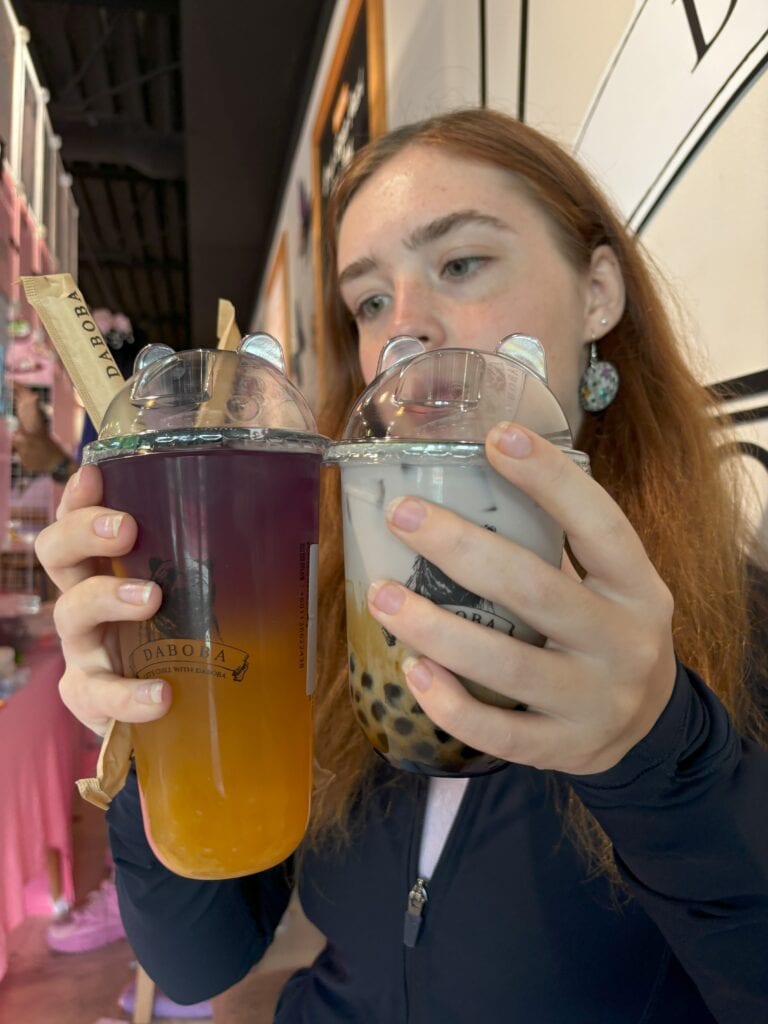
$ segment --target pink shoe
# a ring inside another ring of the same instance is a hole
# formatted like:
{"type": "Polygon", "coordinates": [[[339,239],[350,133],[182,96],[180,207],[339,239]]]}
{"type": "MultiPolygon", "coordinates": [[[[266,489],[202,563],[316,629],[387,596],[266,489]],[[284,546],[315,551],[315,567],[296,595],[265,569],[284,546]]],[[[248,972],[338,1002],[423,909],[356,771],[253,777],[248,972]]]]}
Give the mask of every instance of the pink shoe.
{"type": "Polygon", "coordinates": [[[125,937],[125,933],[119,913],[115,883],[110,879],[106,879],[99,888],[90,894],[84,906],[71,912],[64,920],[49,924],[46,934],[46,940],[50,950],[61,953],[78,953],[94,950],[125,937]]]}
{"type": "MultiPolygon", "coordinates": [[[[213,1012],[211,1002],[205,1001],[189,1005],[177,1004],[156,988],[153,1006],[153,1017],[162,1017],[196,1019],[212,1018],[213,1012]]],[[[118,1004],[123,1011],[132,1015],[135,1008],[135,982],[131,982],[121,994],[118,1000],[118,1004]]]]}

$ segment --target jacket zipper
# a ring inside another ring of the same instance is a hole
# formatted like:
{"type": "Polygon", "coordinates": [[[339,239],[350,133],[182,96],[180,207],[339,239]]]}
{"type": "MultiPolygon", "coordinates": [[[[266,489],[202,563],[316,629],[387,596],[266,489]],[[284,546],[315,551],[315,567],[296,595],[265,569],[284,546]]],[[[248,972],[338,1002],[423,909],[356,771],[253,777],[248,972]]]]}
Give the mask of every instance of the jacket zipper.
{"type": "Polygon", "coordinates": [[[417,870],[426,811],[426,789],[414,822],[408,858],[409,876],[417,875],[408,892],[404,920],[403,941],[405,948],[412,949],[416,946],[423,923],[426,906],[429,896],[427,889],[427,882],[432,884],[441,867],[446,861],[446,853],[450,854],[458,825],[463,827],[469,793],[467,788],[464,793],[449,832],[429,880],[418,876],[417,870]]]}
{"type": "Polygon", "coordinates": [[[418,940],[423,926],[425,911],[429,897],[427,890],[427,882],[433,894],[440,891],[440,884],[435,889],[435,880],[449,868],[456,857],[456,846],[459,839],[466,830],[466,822],[472,806],[469,799],[472,782],[470,781],[431,877],[427,880],[418,874],[418,864],[425,817],[427,789],[425,785],[414,819],[407,862],[408,877],[415,880],[409,886],[404,917],[403,939],[405,998],[405,1024],[414,1024],[418,1011],[415,1006],[415,990],[419,983],[419,974],[416,961],[418,940]]]}
{"type": "Polygon", "coordinates": [[[428,895],[424,879],[418,876],[409,892],[404,920],[403,942],[406,947],[410,949],[414,948],[417,943],[423,920],[423,913],[428,899],[428,895]]]}
{"type": "MultiPolygon", "coordinates": [[[[411,1001],[413,996],[412,987],[414,983],[412,953],[421,928],[423,909],[426,902],[426,897],[418,914],[408,914],[411,909],[411,894],[418,883],[413,883],[409,890],[405,916],[403,942],[404,964],[404,994],[405,1024],[411,1021],[412,1015],[411,1001]],[[409,918],[414,924],[409,926],[409,918]],[[414,928],[412,934],[409,928],[414,928]]],[[[426,809],[427,784],[425,780],[421,780],[423,785],[415,811],[406,863],[407,878],[412,879],[418,874],[419,853],[426,809]]],[[[413,910],[417,910],[419,899],[417,895],[413,910]]],[[[423,885],[424,879],[418,879],[423,885]]]]}

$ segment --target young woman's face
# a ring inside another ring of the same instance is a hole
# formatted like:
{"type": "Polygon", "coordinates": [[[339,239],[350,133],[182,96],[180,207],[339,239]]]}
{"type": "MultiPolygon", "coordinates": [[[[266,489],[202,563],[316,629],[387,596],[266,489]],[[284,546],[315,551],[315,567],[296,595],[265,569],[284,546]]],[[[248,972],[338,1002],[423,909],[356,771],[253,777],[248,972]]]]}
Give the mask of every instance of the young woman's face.
{"type": "Polygon", "coordinates": [[[510,333],[524,333],[538,338],[546,350],[550,386],[561,402],[575,435],[582,415],[578,405],[578,382],[586,361],[585,343],[597,326],[589,271],[577,272],[560,252],[547,220],[517,186],[512,175],[487,163],[467,160],[436,149],[413,144],[385,164],[356,192],[341,221],[338,244],[339,283],[343,299],[359,329],[359,360],[366,383],[374,377],[380,350],[390,337],[407,334],[422,339],[430,347],[471,347],[490,352],[510,333]]]}

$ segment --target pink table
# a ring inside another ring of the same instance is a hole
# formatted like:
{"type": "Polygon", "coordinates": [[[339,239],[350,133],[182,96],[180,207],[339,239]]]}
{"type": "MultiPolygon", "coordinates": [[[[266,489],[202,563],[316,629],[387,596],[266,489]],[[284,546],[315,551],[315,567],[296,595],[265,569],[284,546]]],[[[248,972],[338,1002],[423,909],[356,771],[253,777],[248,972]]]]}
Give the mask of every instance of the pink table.
{"type": "Polygon", "coordinates": [[[63,895],[71,900],[73,896],[72,871],[71,812],[81,727],[62,704],[56,686],[63,670],[63,659],[57,643],[50,642],[50,646],[28,655],[24,661],[30,672],[26,687],[11,696],[0,710],[0,980],[7,969],[7,934],[28,915],[24,886],[46,872],[51,850],[58,854],[63,895]]]}

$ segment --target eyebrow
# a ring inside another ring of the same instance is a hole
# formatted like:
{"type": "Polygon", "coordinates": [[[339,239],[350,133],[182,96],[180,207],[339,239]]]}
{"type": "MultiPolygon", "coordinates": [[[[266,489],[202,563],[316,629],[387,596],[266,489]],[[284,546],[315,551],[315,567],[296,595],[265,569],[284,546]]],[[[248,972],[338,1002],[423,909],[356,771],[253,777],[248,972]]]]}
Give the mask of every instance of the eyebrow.
{"type": "Polygon", "coordinates": [[[377,265],[375,260],[370,257],[364,257],[349,264],[340,274],[338,280],[338,286],[340,287],[376,269],[377,265]]]}
{"type": "MultiPolygon", "coordinates": [[[[511,231],[511,227],[497,217],[471,209],[454,212],[417,227],[403,242],[408,249],[414,250],[441,238],[459,227],[471,224],[491,227],[503,231],[511,231]]],[[[371,257],[363,257],[346,266],[339,276],[338,283],[340,287],[376,269],[378,263],[371,257]]]]}
{"type": "Polygon", "coordinates": [[[470,224],[493,227],[498,230],[510,231],[510,227],[497,217],[471,209],[454,212],[416,228],[405,241],[406,248],[415,249],[441,238],[457,228],[470,224]]]}

